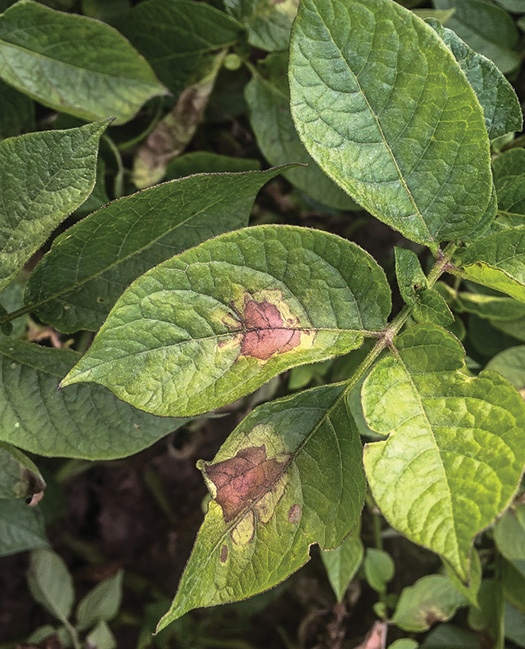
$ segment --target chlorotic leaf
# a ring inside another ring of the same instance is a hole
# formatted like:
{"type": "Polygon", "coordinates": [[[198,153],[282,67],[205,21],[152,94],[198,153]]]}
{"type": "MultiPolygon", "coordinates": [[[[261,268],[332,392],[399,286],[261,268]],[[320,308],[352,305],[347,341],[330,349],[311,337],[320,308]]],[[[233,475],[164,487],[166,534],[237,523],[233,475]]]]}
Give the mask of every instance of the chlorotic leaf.
{"type": "Polygon", "coordinates": [[[114,117],[117,124],[130,120],[149,98],[167,93],[165,87],[158,81],[149,65],[122,35],[108,25],[86,17],[59,12],[29,0],[21,0],[0,16],[0,76],[8,83],[46,106],[87,120],[114,117]]]}
{"type": "Polygon", "coordinates": [[[519,483],[525,462],[523,435],[525,424],[525,404],[513,387],[497,373],[485,370],[477,377],[469,376],[465,369],[463,348],[454,336],[434,325],[417,325],[394,339],[396,352],[376,365],[364,382],[362,392],[363,409],[369,425],[378,432],[390,435],[388,440],[367,444],[364,455],[365,470],[376,503],[390,524],[413,541],[438,553],[447,561],[464,584],[468,582],[470,574],[470,551],[474,536],[492,522],[508,505],[519,483]]]}
{"type": "Polygon", "coordinates": [[[45,535],[45,525],[43,516],[38,507],[31,507],[26,504],[25,499],[6,499],[0,501],[0,557],[38,548],[45,548],[49,545],[45,535]]]}
{"type": "Polygon", "coordinates": [[[465,237],[482,221],[491,200],[492,187],[488,138],[482,110],[473,90],[450,51],[431,27],[392,0],[303,0],[292,32],[290,62],[291,111],[299,135],[308,151],[323,170],[369,212],[411,239],[437,250],[438,242],[465,237]]]}
{"type": "Polygon", "coordinates": [[[82,329],[95,331],[99,328],[117,299],[131,282],[150,268],[212,236],[246,226],[255,196],[264,184],[281,172],[280,168],[259,172],[197,175],[160,185],[117,200],[79,222],[55,239],[51,248],[30,277],[24,298],[26,305],[34,304],[33,309],[44,322],[50,323],[62,332],[72,332],[82,329]]]}
{"type": "Polygon", "coordinates": [[[251,392],[274,376],[294,366],[326,359],[359,347],[365,338],[383,327],[390,308],[390,293],[384,272],[370,256],[355,244],[324,232],[289,226],[254,226],[209,240],[150,270],[133,283],[120,298],[86,354],[62,382],[62,387],[84,381],[104,384],[118,397],[148,412],[164,416],[188,416],[221,407],[251,392]]]}
{"type": "Polygon", "coordinates": [[[0,178],[0,192],[2,199],[0,210],[0,290],[7,286],[33,253],[44,243],[51,233],[73,210],[84,202],[94,188],[99,139],[109,123],[107,119],[81,127],[60,131],[51,131],[26,134],[0,142],[0,167],[2,171],[0,178]]]}
{"type": "Polygon", "coordinates": [[[365,484],[361,461],[362,447],[346,403],[344,383],[315,389],[259,406],[233,432],[211,463],[198,462],[213,497],[172,606],[159,623],[158,631],[191,609],[240,600],[275,586],[308,561],[310,545],[317,543],[324,549],[333,548],[340,544],[357,521],[364,500],[365,484]]]}
{"type": "Polygon", "coordinates": [[[453,258],[453,262],[464,278],[499,291],[506,294],[519,301],[525,302],[525,225],[503,230],[479,239],[466,248],[459,249],[453,258]]]}
{"type": "Polygon", "coordinates": [[[364,553],[364,548],[360,536],[360,526],[358,525],[339,546],[332,550],[326,550],[321,553],[321,558],[326,569],[327,575],[338,602],[342,601],[349,584],[357,572],[362,562],[364,553]]]}
{"type": "Polygon", "coordinates": [[[40,455],[84,458],[89,459],[108,459],[130,455],[150,445],[164,435],[178,428],[184,422],[172,419],[160,419],[139,411],[117,400],[106,390],[98,386],[76,386],[66,391],[56,391],[59,380],[75,363],[79,357],[75,352],[48,348],[12,340],[0,341],[0,439],[40,455]]]}
{"type": "Polygon", "coordinates": [[[42,477],[38,469],[30,459],[14,447],[1,441],[0,443],[0,499],[15,498],[29,498],[32,504],[36,504],[42,497],[45,486],[45,482],[42,477]]]}

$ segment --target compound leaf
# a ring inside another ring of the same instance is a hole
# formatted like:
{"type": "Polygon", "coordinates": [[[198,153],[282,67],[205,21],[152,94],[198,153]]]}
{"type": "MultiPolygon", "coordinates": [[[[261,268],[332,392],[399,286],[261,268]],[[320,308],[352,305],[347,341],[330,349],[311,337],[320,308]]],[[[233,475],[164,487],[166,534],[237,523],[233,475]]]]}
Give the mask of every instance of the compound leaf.
{"type": "Polygon", "coordinates": [[[0,142],[0,192],[2,199],[0,210],[0,290],[8,285],[29,258],[46,240],[51,233],[73,210],[84,202],[94,187],[99,139],[109,123],[107,119],[81,127],[66,130],[31,133],[0,142]]]}
{"type": "Polygon", "coordinates": [[[418,325],[401,334],[394,342],[397,352],[377,364],[364,382],[362,392],[363,410],[371,428],[389,436],[388,440],[367,444],[364,455],[365,470],[375,501],[390,524],[415,542],[443,556],[464,583],[470,579],[470,550],[474,536],[492,522],[508,505],[518,485],[525,462],[523,435],[525,424],[525,404],[513,387],[496,372],[485,371],[475,378],[466,373],[463,349],[455,337],[436,326],[418,325]]]}
{"type": "Polygon", "coordinates": [[[129,455],[147,447],[164,435],[176,429],[183,423],[179,420],[160,419],[139,411],[117,400],[106,390],[98,386],[77,386],[66,391],[57,391],[58,380],[75,364],[79,357],[75,352],[48,348],[17,341],[0,341],[0,419],[2,423],[0,439],[40,455],[84,458],[89,459],[107,459],[129,455]]]}
{"type": "Polygon", "coordinates": [[[282,169],[271,169],[263,172],[208,174],[197,175],[160,185],[117,200],[82,220],[55,239],[51,249],[34,271],[28,283],[25,295],[25,304],[35,304],[34,310],[43,321],[50,323],[61,331],[72,332],[82,329],[97,330],[118,298],[131,282],[150,268],[214,235],[246,226],[255,196],[264,184],[279,173],[282,169]]]}
{"type": "Polygon", "coordinates": [[[198,465],[203,473],[213,498],[171,608],[159,623],[159,630],[191,609],[243,599],[273,587],[307,562],[311,545],[317,543],[324,549],[333,548],[340,544],[357,521],[364,501],[365,483],[361,460],[362,450],[360,439],[347,406],[344,383],[318,388],[260,406],[236,428],[211,463],[199,461],[198,465]]]}
{"type": "Polygon", "coordinates": [[[390,0],[305,0],[301,5],[292,33],[290,63],[291,111],[298,133],[309,152],[324,171],[372,214],[413,240],[437,249],[439,242],[467,236],[482,222],[491,200],[492,184],[490,168],[489,143],[482,110],[473,90],[450,51],[432,28],[408,11],[390,0]]]}
{"type": "Polygon", "coordinates": [[[294,366],[326,359],[359,347],[366,336],[383,328],[390,309],[390,293],[384,272],[370,256],[355,244],[324,232],[289,226],[257,226],[219,236],[153,268],[133,283],[121,296],[84,357],[62,382],[62,386],[84,381],[101,383],[113,391],[116,396],[146,411],[163,416],[187,416],[218,408],[251,392],[274,376],[294,366]]]}
{"type": "Polygon", "coordinates": [[[166,93],[166,88],[158,81],[149,65],[122,35],[108,25],[87,17],[63,13],[28,0],[21,0],[0,16],[0,76],[8,83],[46,106],[87,120],[114,117],[117,124],[130,120],[149,98],[166,93]]]}

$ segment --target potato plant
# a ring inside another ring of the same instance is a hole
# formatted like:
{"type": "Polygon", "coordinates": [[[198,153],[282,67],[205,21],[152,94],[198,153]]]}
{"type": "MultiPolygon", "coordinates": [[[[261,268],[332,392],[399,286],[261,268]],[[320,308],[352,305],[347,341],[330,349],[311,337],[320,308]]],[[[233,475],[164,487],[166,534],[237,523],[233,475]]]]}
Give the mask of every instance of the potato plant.
{"type": "MultiPolygon", "coordinates": [[[[314,0],[197,2],[190,0],[43,2],[0,2],[0,103],[0,325],[0,549],[3,555],[47,546],[39,502],[46,486],[38,468],[39,456],[105,460],[132,455],[191,421],[237,403],[286,371],[296,387],[257,406],[235,427],[214,458],[197,462],[212,498],[171,606],[157,625],[159,632],[194,609],[243,600],[278,585],[308,562],[316,544],[338,601],[359,569],[379,597],[375,609],[381,633],[398,628],[397,648],[476,645],[445,643],[454,626],[435,625],[468,606],[469,639],[482,647],[525,646],[525,508],[521,481],[525,464],[525,286],[525,163],[520,102],[509,80],[519,80],[518,30],[521,1],[435,0],[434,8],[386,0],[314,0]],[[280,217],[248,221],[259,191],[278,177],[297,202],[326,215],[379,220],[399,234],[389,278],[370,252],[321,224],[308,228],[280,217]],[[438,555],[443,569],[387,595],[394,567],[380,540],[364,551],[359,531],[365,500],[385,528],[438,555]],[[251,155],[219,156],[202,134],[220,105],[218,96],[257,144],[251,155]],[[43,345],[35,330],[46,332],[55,345],[43,345]]],[[[88,646],[111,647],[110,615],[87,614],[83,616],[105,628],[88,646]]],[[[70,594],[60,642],[81,647],[81,636],[68,620],[74,594],[70,594]]],[[[40,548],[32,563],[58,560],[40,548]]],[[[35,598],[54,611],[39,585],[35,598]]]]}

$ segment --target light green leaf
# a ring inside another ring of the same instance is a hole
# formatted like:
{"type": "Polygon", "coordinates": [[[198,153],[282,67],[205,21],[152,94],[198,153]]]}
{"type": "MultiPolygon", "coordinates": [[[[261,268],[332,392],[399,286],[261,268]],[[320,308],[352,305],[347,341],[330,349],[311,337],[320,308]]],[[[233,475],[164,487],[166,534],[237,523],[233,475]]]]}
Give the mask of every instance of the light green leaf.
{"type": "Polygon", "coordinates": [[[171,608],[159,623],[158,631],[191,609],[244,599],[274,586],[309,561],[309,547],[316,542],[323,549],[336,548],[358,520],[364,499],[365,483],[361,461],[362,447],[346,403],[344,383],[315,389],[259,406],[233,432],[211,463],[198,462],[213,497],[171,608]]]}
{"type": "Polygon", "coordinates": [[[117,400],[106,390],[97,386],[77,386],[66,391],[56,391],[59,380],[75,363],[79,357],[75,352],[48,348],[17,341],[0,341],[0,420],[2,424],[0,431],[0,439],[40,455],[85,458],[90,459],[107,459],[129,455],[147,447],[164,435],[178,428],[184,422],[180,420],[160,419],[139,411],[117,400]]]}
{"type": "Polygon", "coordinates": [[[96,649],[116,649],[117,645],[117,642],[109,626],[104,621],[100,621],[96,626],[87,636],[86,638],[89,647],[96,647],[96,649]]]}
{"type": "Polygon", "coordinates": [[[224,4],[227,12],[245,25],[248,32],[248,40],[251,45],[270,52],[288,49],[290,30],[297,11],[299,0],[282,0],[278,2],[271,0],[225,0],[224,4]]]}
{"type": "Polygon", "coordinates": [[[265,58],[258,66],[252,79],[245,87],[245,97],[249,110],[250,122],[261,151],[270,164],[281,164],[291,161],[307,164],[307,167],[291,169],[284,174],[288,181],[300,190],[304,192],[320,203],[339,209],[359,209],[349,196],[338,187],[317,165],[305,149],[297,134],[290,114],[287,75],[288,53],[275,53],[265,58]]]}
{"type": "Polygon", "coordinates": [[[411,250],[403,248],[394,247],[396,277],[401,295],[406,304],[412,305],[417,302],[417,293],[423,289],[427,289],[427,278],[423,271],[417,255],[411,250]]]}
{"type": "Polygon", "coordinates": [[[0,139],[18,135],[24,131],[30,131],[34,129],[34,105],[31,99],[0,80],[0,139]]]}
{"type": "Polygon", "coordinates": [[[458,267],[461,275],[465,278],[506,294],[519,301],[525,302],[525,226],[510,228],[481,238],[466,248],[459,249],[453,259],[453,263],[458,267]]]}
{"type": "Polygon", "coordinates": [[[498,202],[498,223],[502,220],[509,225],[525,225],[525,149],[515,148],[501,154],[493,161],[493,173],[498,202]]]}
{"type": "Polygon", "coordinates": [[[118,298],[131,282],[150,268],[214,235],[246,226],[255,196],[264,184],[283,170],[271,169],[266,171],[235,174],[214,174],[198,175],[163,184],[115,201],[81,221],[55,239],[50,251],[36,268],[28,283],[25,296],[25,304],[35,304],[34,310],[44,322],[52,323],[59,331],[72,332],[80,329],[97,330],[118,298]]]}
{"type": "Polygon", "coordinates": [[[28,585],[34,599],[43,606],[55,617],[62,622],[66,622],[71,613],[74,600],[74,590],[72,577],[66,565],[59,555],[48,549],[38,549],[31,552],[30,565],[28,573],[28,585]]]}
{"type": "Polygon", "coordinates": [[[417,322],[425,322],[437,324],[441,326],[445,326],[450,324],[454,321],[454,317],[443,297],[438,292],[433,289],[426,289],[420,293],[412,311],[412,315],[417,322]]]}
{"type": "Polygon", "coordinates": [[[454,310],[459,313],[473,313],[480,317],[495,320],[514,320],[520,318],[525,317],[525,303],[517,301],[511,298],[500,297],[478,293],[465,292],[461,292],[456,295],[453,306],[454,310]]]}
{"type": "MultiPolygon", "coordinates": [[[[494,319],[489,321],[492,326],[500,332],[512,337],[521,342],[525,342],[525,317],[513,320],[496,320],[494,319]]],[[[513,344],[514,340],[510,343],[513,344]]]]}
{"type": "Polygon", "coordinates": [[[390,555],[385,551],[373,548],[367,548],[366,554],[363,567],[366,579],[370,586],[379,593],[385,593],[387,584],[393,579],[395,572],[395,565],[390,555]]]}
{"type": "Polygon", "coordinates": [[[499,550],[504,557],[510,561],[517,560],[525,560],[525,504],[517,504],[506,512],[496,523],[494,527],[494,539],[499,550]]]}
{"type": "Polygon", "coordinates": [[[44,243],[51,233],[73,210],[84,202],[91,192],[95,183],[96,163],[99,139],[109,123],[107,119],[81,127],[67,130],[32,133],[9,139],[0,142],[0,166],[2,173],[0,180],[0,192],[2,199],[0,210],[0,290],[8,285],[32,254],[44,243]]]}
{"type": "Polygon", "coordinates": [[[426,576],[416,581],[413,586],[403,589],[391,622],[405,631],[418,632],[425,631],[436,622],[449,620],[455,614],[459,607],[468,605],[468,600],[457,591],[447,576],[434,574],[426,576]]]}
{"type": "Polygon", "coordinates": [[[512,18],[501,8],[483,0],[433,0],[434,6],[438,9],[445,10],[453,8],[455,12],[446,25],[474,50],[492,60],[500,69],[504,73],[508,73],[518,66],[520,61],[518,53],[514,51],[518,43],[518,32],[512,18]]]}
{"type": "Polygon", "coordinates": [[[523,431],[525,427],[525,404],[513,387],[496,372],[485,371],[475,378],[466,372],[463,349],[455,337],[435,325],[417,325],[394,339],[396,352],[376,365],[363,384],[362,397],[364,412],[370,426],[379,433],[390,434],[388,440],[369,444],[365,447],[364,465],[375,501],[389,523],[413,541],[436,552],[445,558],[463,582],[468,582],[470,574],[470,551],[474,536],[488,525],[508,506],[518,485],[525,462],[523,431]]]}
{"type": "Polygon", "coordinates": [[[360,524],[356,526],[343,542],[339,546],[332,550],[326,550],[321,553],[321,558],[326,569],[327,575],[338,602],[342,601],[345,593],[351,581],[357,572],[363,559],[364,549],[360,536],[360,524]]]}
{"type": "Polygon", "coordinates": [[[117,22],[117,27],[147,59],[162,82],[177,96],[183,89],[200,55],[234,44],[242,36],[243,28],[238,21],[212,6],[204,3],[187,0],[149,0],[135,5],[131,11],[126,13],[117,22]]]}
{"type": "Polygon", "coordinates": [[[198,151],[185,154],[177,157],[169,163],[166,169],[165,180],[171,180],[181,178],[198,173],[237,172],[260,170],[260,164],[258,160],[246,158],[238,158],[221,155],[205,151],[198,151]]]}
{"type": "Polygon", "coordinates": [[[401,232],[408,238],[436,249],[440,241],[465,237],[482,222],[491,200],[492,185],[489,154],[489,143],[481,107],[471,87],[449,49],[430,27],[410,12],[390,0],[303,0],[292,33],[290,63],[291,112],[299,135],[308,151],[325,172],[373,215],[401,232]]]}
{"type": "Polygon", "coordinates": [[[498,372],[504,376],[517,389],[522,391],[525,387],[525,346],[516,346],[505,350],[498,354],[490,360],[486,368],[498,372]]]}
{"type": "Polygon", "coordinates": [[[523,0],[496,0],[497,4],[498,4],[508,11],[520,14],[521,13],[525,13],[525,5],[523,0]]]}
{"type": "Polygon", "coordinates": [[[77,627],[80,630],[84,630],[102,621],[108,621],[115,617],[120,607],[122,596],[122,588],[123,570],[119,569],[115,575],[102,581],[93,588],[80,602],[76,611],[77,627]]]}
{"type": "Polygon", "coordinates": [[[43,548],[48,546],[45,531],[44,519],[41,512],[38,508],[30,507],[25,503],[25,499],[0,500],[0,557],[36,548],[43,548]]]}
{"type": "Polygon", "coordinates": [[[413,639],[406,638],[400,639],[389,645],[388,649],[416,649],[419,647],[419,643],[413,639]]]}
{"type": "Polygon", "coordinates": [[[21,0],[0,16],[0,76],[8,83],[46,106],[87,120],[114,117],[117,124],[125,122],[132,118],[146,101],[152,97],[166,93],[166,88],[158,81],[149,65],[122,35],[108,25],[86,17],[62,13],[28,0],[21,0]]]}
{"type": "Polygon", "coordinates": [[[519,100],[513,88],[502,73],[491,60],[473,50],[450,29],[445,28],[436,20],[427,21],[439,35],[453,54],[474,90],[483,109],[487,131],[491,140],[510,132],[521,131],[523,127],[523,118],[519,100]]]}
{"type": "Polygon", "coordinates": [[[326,359],[358,348],[366,337],[383,328],[390,309],[390,293],[384,272],[370,256],[355,244],[328,233],[289,226],[258,226],[226,234],[205,242],[150,270],[132,284],[117,302],[87,353],[62,382],[62,387],[84,381],[104,384],[118,397],[148,412],[165,416],[202,413],[222,406],[250,393],[274,376],[294,366],[326,359]]]}
{"type": "Polygon", "coordinates": [[[38,469],[30,459],[14,447],[1,441],[0,444],[0,499],[15,498],[23,498],[32,497],[36,494],[39,501],[45,487],[45,483],[38,469]]]}

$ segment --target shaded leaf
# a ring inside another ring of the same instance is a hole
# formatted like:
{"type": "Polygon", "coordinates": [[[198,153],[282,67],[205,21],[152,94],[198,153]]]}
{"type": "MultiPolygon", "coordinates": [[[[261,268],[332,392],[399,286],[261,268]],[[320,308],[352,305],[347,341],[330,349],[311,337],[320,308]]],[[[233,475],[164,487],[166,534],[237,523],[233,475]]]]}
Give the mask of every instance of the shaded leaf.
{"type": "Polygon", "coordinates": [[[450,51],[430,27],[410,12],[390,0],[366,0],[338,2],[331,0],[305,0],[301,5],[291,40],[290,71],[291,111],[299,135],[308,151],[325,172],[372,214],[411,239],[436,249],[440,241],[465,237],[482,223],[491,200],[492,183],[490,174],[489,143],[482,110],[472,89],[450,51]]]}
{"type": "Polygon", "coordinates": [[[363,567],[366,579],[370,586],[379,593],[385,593],[387,584],[393,579],[395,572],[395,566],[392,558],[387,552],[374,548],[367,548],[366,554],[363,567]]]}
{"type": "Polygon", "coordinates": [[[48,610],[55,617],[62,622],[66,622],[71,613],[74,600],[74,590],[72,577],[61,557],[51,550],[39,549],[31,552],[30,564],[28,575],[28,584],[33,598],[48,610]]]}
{"type": "Polygon", "coordinates": [[[503,622],[504,610],[505,606],[502,593],[501,583],[493,579],[485,579],[482,583],[479,596],[479,606],[475,607],[471,606],[469,610],[468,619],[469,626],[476,631],[486,633],[489,637],[484,639],[486,644],[497,649],[503,649],[504,645],[503,641],[504,635],[503,622]]]}
{"type": "Polygon", "coordinates": [[[364,499],[365,481],[361,461],[362,447],[346,403],[344,383],[312,390],[259,406],[233,432],[211,463],[198,462],[213,497],[170,611],[160,621],[158,631],[191,609],[242,599],[273,587],[309,560],[309,547],[316,542],[323,549],[333,548],[340,544],[358,519],[364,499]]]}
{"type": "Polygon", "coordinates": [[[508,226],[525,225],[525,150],[518,148],[502,153],[493,161],[493,173],[498,202],[498,222],[504,221],[508,226]]]}
{"type": "Polygon", "coordinates": [[[511,298],[500,297],[478,293],[465,292],[461,292],[456,295],[453,306],[454,310],[459,313],[472,313],[482,318],[486,318],[494,320],[514,320],[525,316],[525,304],[517,301],[511,298]]]}
{"type": "Polygon", "coordinates": [[[522,391],[525,387],[525,346],[515,346],[501,352],[492,358],[487,365],[486,369],[489,369],[498,372],[504,376],[517,389],[522,391]]]}
{"type": "Polygon", "coordinates": [[[364,549],[360,536],[360,525],[357,525],[354,529],[340,545],[332,550],[326,550],[321,553],[321,558],[326,569],[327,575],[338,602],[342,601],[345,593],[351,581],[357,572],[363,559],[364,549]]]}
{"type": "Polygon", "coordinates": [[[19,135],[21,132],[34,130],[34,105],[31,99],[0,80],[0,139],[19,135]]]}
{"type": "Polygon", "coordinates": [[[102,581],[89,591],[80,602],[76,610],[77,628],[80,630],[84,630],[102,621],[109,621],[115,617],[121,605],[123,570],[119,569],[115,575],[102,581]]]}
{"type": "Polygon", "coordinates": [[[296,15],[299,0],[282,0],[278,2],[274,0],[225,0],[224,4],[228,13],[244,24],[248,32],[248,40],[251,45],[270,52],[288,49],[291,25],[296,15]]]}
{"type": "Polygon", "coordinates": [[[501,518],[496,521],[494,528],[494,539],[499,550],[504,557],[509,560],[525,560],[525,504],[518,504],[505,512],[501,518]]]}
{"type": "Polygon", "coordinates": [[[355,244],[324,232],[289,226],[259,226],[221,235],[153,268],[133,283],[120,298],[86,354],[62,382],[62,386],[85,381],[104,384],[119,397],[146,411],[165,416],[202,413],[222,406],[250,393],[274,376],[294,366],[326,359],[359,347],[365,337],[382,328],[390,309],[390,293],[384,272],[370,256],[355,244]]]}
{"type": "Polygon", "coordinates": [[[165,94],[166,90],[157,79],[149,65],[122,35],[108,25],[86,17],[59,12],[29,0],[21,0],[0,16],[0,76],[11,85],[50,108],[88,120],[113,117],[118,125],[132,118],[146,101],[154,96],[165,94]]]}
{"type": "Polygon", "coordinates": [[[506,603],[504,614],[504,621],[505,637],[512,641],[520,647],[525,647],[525,615],[514,607],[506,603]]]}
{"type": "Polygon", "coordinates": [[[364,383],[362,391],[363,410],[369,425],[378,432],[390,435],[388,439],[365,446],[364,465],[375,501],[390,524],[413,541],[434,551],[444,557],[464,583],[469,581],[471,547],[474,536],[492,522],[508,505],[516,490],[525,462],[525,446],[522,439],[525,422],[525,404],[513,387],[496,372],[485,371],[475,378],[466,373],[462,345],[450,334],[432,325],[417,325],[395,339],[396,354],[377,363],[364,383]]]}
{"type": "Polygon", "coordinates": [[[196,151],[179,156],[170,162],[167,166],[165,175],[165,179],[169,180],[181,178],[198,173],[237,172],[260,170],[260,164],[258,160],[245,158],[236,158],[205,151],[196,151]]]}
{"type": "Polygon", "coordinates": [[[480,649],[480,645],[478,639],[475,634],[460,627],[450,624],[439,624],[427,635],[420,649],[480,649]]]}
{"type": "Polygon", "coordinates": [[[99,139],[109,123],[106,119],[78,128],[61,131],[50,131],[26,134],[0,142],[0,166],[3,171],[0,181],[0,192],[2,199],[0,210],[0,290],[7,286],[29,258],[46,240],[53,230],[77,207],[83,203],[92,191],[95,181],[96,163],[99,139]]]}
{"type": "Polygon", "coordinates": [[[36,548],[46,548],[48,544],[45,534],[44,517],[39,509],[30,507],[25,503],[25,499],[0,500],[0,557],[36,548]]]}
{"type": "Polygon", "coordinates": [[[116,649],[117,645],[117,642],[106,622],[100,621],[95,627],[87,636],[86,639],[90,647],[96,647],[96,649],[116,649]]]}
{"type": "Polygon", "coordinates": [[[41,347],[22,342],[0,340],[0,419],[2,423],[0,439],[41,455],[95,459],[121,457],[134,453],[150,445],[164,435],[178,428],[184,422],[180,420],[155,418],[115,399],[108,391],[98,386],[78,386],[66,391],[56,391],[59,380],[75,363],[79,357],[75,352],[41,347]]]}
{"type": "Polygon", "coordinates": [[[465,584],[460,581],[454,570],[450,567],[448,563],[444,562],[446,573],[449,579],[458,592],[462,594],[469,602],[475,606],[478,606],[478,595],[482,580],[482,568],[479,554],[474,546],[471,550],[471,567],[469,583],[465,584]]]}
{"type": "Polygon", "coordinates": [[[35,464],[15,447],[0,441],[0,499],[15,498],[32,498],[36,496],[36,500],[40,500],[45,486],[45,482],[35,464]]]}
{"type": "Polygon", "coordinates": [[[280,173],[282,169],[271,169],[266,171],[235,174],[199,175],[160,185],[115,201],[81,221],[56,238],[49,252],[35,269],[28,283],[25,296],[26,304],[35,304],[34,310],[44,322],[52,323],[59,331],[72,332],[80,329],[97,330],[117,299],[133,280],[155,265],[186,249],[196,245],[209,237],[247,225],[251,207],[257,193],[266,182],[280,173]]]}
{"type": "Polygon", "coordinates": [[[524,614],[525,612],[525,600],[522,596],[525,591],[525,572],[520,572],[516,567],[516,561],[509,561],[501,560],[501,580],[505,599],[524,614]]]}

